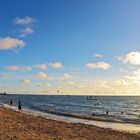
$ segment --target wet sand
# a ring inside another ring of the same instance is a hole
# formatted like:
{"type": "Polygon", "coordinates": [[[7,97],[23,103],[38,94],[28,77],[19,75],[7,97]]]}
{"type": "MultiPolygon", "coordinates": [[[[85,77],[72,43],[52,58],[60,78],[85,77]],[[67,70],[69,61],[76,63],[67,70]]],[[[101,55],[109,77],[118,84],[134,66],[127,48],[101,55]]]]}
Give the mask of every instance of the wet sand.
{"type": "Polygon", "coordinates": [[[57,121],[48,119],[41,117],[37,117],[10,110],[8,109],[0,108],[0,140],[140,140],[140,133],[134,134],[126,132],[121,132],[104,128],[103,128],[92,126],[81,124],[75,124],[57,121]]]}

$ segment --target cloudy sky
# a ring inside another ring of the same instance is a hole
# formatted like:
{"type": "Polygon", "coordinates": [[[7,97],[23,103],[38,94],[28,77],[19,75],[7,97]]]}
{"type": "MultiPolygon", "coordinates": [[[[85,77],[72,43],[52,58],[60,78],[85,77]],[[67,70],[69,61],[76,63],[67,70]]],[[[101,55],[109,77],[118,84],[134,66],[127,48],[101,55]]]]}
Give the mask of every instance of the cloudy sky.
{"type": "Polygon", "coordinates": [[[140,95],[140,1],[138,0],[87,0],[21,0],[0,0],[0,92],[16,93],[23,94],[21,93],[48,94],[72,94],[77,95],[81,94],[104,95],[140,95]]]}

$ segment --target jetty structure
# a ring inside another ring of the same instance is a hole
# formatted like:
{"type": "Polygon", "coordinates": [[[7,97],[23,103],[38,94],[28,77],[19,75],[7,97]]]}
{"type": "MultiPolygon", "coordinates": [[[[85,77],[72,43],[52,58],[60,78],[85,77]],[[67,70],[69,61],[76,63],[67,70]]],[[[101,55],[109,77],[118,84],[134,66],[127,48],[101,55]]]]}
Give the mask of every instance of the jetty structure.
{"type": "Polygon", "coordinates": [[[0,95],[6,95],[6,92],[0,92],[0,95]]]}

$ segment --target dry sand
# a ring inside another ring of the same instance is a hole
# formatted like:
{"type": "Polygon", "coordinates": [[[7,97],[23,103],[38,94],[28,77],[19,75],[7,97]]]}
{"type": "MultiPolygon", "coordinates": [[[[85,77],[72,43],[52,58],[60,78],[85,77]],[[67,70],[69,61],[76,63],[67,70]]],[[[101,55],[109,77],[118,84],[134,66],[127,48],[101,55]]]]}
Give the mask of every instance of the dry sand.
{"type": "Polygon", "coordinates": [[[0,108],[0,140],[140,140],[140,133],[138,134],[132,134],[125,132],[120,132],[113,130],[91,126],[86,125],[82,124],[75,124],[57,121],[45,119],[46,118],[31,116],[33,115],[28,115],[18,112],[13,111],[8,109],[0,108]]]}

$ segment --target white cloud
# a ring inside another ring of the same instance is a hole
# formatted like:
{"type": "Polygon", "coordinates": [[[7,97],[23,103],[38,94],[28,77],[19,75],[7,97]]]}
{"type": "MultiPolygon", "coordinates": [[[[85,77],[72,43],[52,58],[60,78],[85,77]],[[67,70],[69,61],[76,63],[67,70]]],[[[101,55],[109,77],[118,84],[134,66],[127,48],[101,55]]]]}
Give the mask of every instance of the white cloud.
{"type": "Polygon", "coordinates": [[[96,53],[95,55],[94,53],[94,57],[99,58],[104,57],[100,54],[96,53]]]}
{"type": "Polygon", "coordinates": [[[117,83],[118,84],[122,86],[129,86],[130,84],[131,83],[124,79],[120,79],[116,81],[117,83]]]}
{"type": "Polygon", "coordinates": [[[47,65],[45,64],[37,64],[39,65],[34,65],[35,68],[38,68],[42,70],[46,70],[47,69],[47,65]]]}
{"type": "Polygon", "coordinates": [[[32,28],[28,27],[25,28],[20,30],[21,36],[21,37],[25,37],[27,35],[35,33],[34,32],[34,30],[32,28]]]}
{"type": "Polygon", "coordinates": [[[11,76],[7,74],[0,74],[0,79],[9,79],[11,76]]]}
{"type": "Polygon", "coordinates": [[[63,67],[63,66],[61,62],[54,62],[56,63],[51,63],[50,66],[51,67],[55,69],[59,69],[63,67]]]}
{"type": "Polygon", "coordinates": [[[37,86],[40,87],[47,88],[51,86],[51,84],[47,82],[43,83],[38,83],[37,86]]]}
{"type": "Polygon", "coordinates": [[[73,75],[66,73],[64,73],[62,77],[59,78],[62,80],[73,79],[75,77],[73,75]]]}
{"type": "Polygon", "coordinates": [[[140,52],[136,51],[133,51],[128,53],[124,56],[123,57],[119,57],[119,60],[122,60],[124,64],[125,63],[133,65],[140,65],[140,52]]]}
{"type": "Polygon", "coordinates": [[[132,71],[128,73],[128,74],[123,76],[123,80],[122,78],[120,82],[121,84],[122,85],[129,85],[133,86],[131,85],[136,86],[140,86],[140,69],[136,69],[132,71]]]}
{"type": "Polygon", "coordinates": [[[138,70],[133,71],[133,74],[137,76],[140,76],[140,69],[136,69],[138,70]]]}
{"type": "Polygon", "coordinates": [[[49,83],[44,83],[43,86],[46,87],[50,87],[52,85],[49,83]]]}
{"type": "Polygon", "coordinates": [[[22,40],[16,38],[6,37],[4,38],[0,38],[0,50],[11,50],[24,47],[25,46],[25,42],[22,40]]]}
{"type": "Polygon", "coordinates": [[[37,78],[42,79],[46,79],[48,77],[46,73],[42,72],[39,72],[36,76],[37,78]]]}
{"type": "Polygon", "coordinates": [[[140,69],[137,69],[133,71],[132,70],[131,74],[124,76],[126,78],[131,80],[135,80],[140,81],[140,69]]]}
{"type": "Polygon", "coordinates": [[[31,81],[27,79],[24,79],[19,81],[24,84],[28,84],[32,82],[31,81]]]}
{"type": "Polygon", "coordinates": [[[5,68],[10,71],[28,71],[32,70],[32,67],[30,66],[21,66],[13,65],[11,66],[6,66],[5,68]]]}
{"type": "Polygon", "coordinates": [[[101,61],[102,62],[94,63],[89,63],[85,65],[88,69],[100,69],[107,70],[111,68],[111,65],[109,63],[101,61]]]}
{"type": "Polygon", "coordinates": [[[70,85],[75,86],[76,85],[75,81],[69,81],[64,83],[67,85],[70,85]]]}
{"type": "Polygon", "coordinates": [[[34,22],[36,22],[36,20],[30,17],[26,16],[27,17],[19,18],[15,18],[14,20],[14,24],[20,25],[24,26],[22,25],[29,25],[33,23],[34,22]]]}

